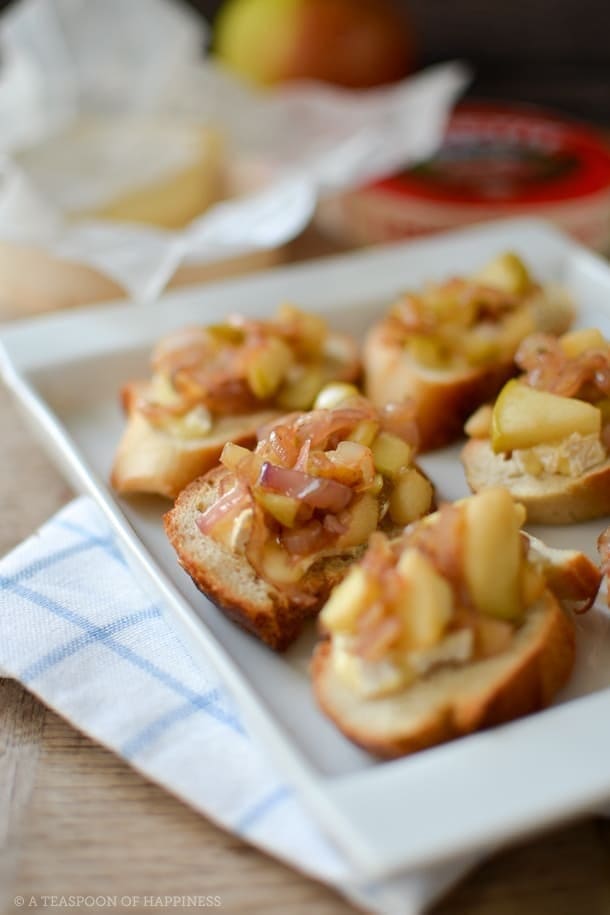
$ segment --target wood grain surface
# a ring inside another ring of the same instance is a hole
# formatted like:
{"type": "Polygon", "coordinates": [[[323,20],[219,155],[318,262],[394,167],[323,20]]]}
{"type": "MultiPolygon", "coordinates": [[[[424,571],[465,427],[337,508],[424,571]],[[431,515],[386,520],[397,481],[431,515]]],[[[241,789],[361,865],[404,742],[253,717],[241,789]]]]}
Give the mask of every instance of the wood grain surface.
{"type": "MultiPolygon", "coordinates": [[[[223,832],[130,769],[127,765],[77,732],[12,681],[0,680],[0,912],[22,911],[13,902],[17,894],[42,906],[42,896],[80,895],[155,896],[218,895],[224,912],[342,915],[355,910],[332,891],[296,873],[223,832]]],[[[434,915],[603,915],[610,912],[610,821],[590,818],[492,857],[434,909],[434,915]]],[[[2,450],[0,461],[0,554],[10,549],[70,498],[71,493],[26,430],[5,389],[0,386],[0,422],[2,450]]],[[[118,910],[147,913],[151,909],[135,903],[118,910]]],[[[307,253],[317,253],[316,245],[307,247],[307,253]]]]}

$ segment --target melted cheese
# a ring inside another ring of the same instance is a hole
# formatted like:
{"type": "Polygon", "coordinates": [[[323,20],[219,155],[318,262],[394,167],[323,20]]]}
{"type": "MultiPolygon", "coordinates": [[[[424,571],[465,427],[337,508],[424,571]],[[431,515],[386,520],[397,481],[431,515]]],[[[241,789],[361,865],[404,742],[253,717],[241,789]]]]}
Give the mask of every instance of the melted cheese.
{"type": "Polygon", "coordinates": [[[251,532],[254,514],[252,508],[245,508],[237,517],[233,523],[231,530],[229,547],[232,552],[238,554],[244,554],[251,532]]]}
{"type": "Polygon", "coordinates": [[[333,640],[332,664],[337,675],[349,689],[353,690],[360,698],[376,698],[397,691],[413,679],[413,672],[389,659],[385,659],[375,662],[367,661],[353,652],[353,639],[348,636],[334,635],[333,640]]]}
{"type": "Polygon", "coordinates": [[[202,405],[197,405],[183,415],[177,416],[167,415],[160,424],[163,430],[175,437],[188,440],[193,439],[204,438],[210,433],[213,423],[212,417],[208,410],[202,405]]]}
{"type": "Polygon", "coordinates": [[[406,687],[418,677],[425,675],[437,667],[447,664],[464,664],[472,658],[474,647],[473,631],[465,629],[450,633],[430,648],[407,652],[403,658],[384,658],[378,661],[367,661],[355,653],[353,637],[337,634],[333,638],[333,648],[332,661],[337,676],[361,698],[376,698],[390,694],[406,687]]]}
{"type": "Polygon", "coordinates": [[[538,445],[528,449],[513,450],[509,472],[511,476],[529,475],[539,477],[546,475],[561,475],[574,478],[581,476],[589,470],[606,460],[606,452],[598,436],[594,434],[584,436],[573,432],[568,438],[558,443],[538,445]]]}

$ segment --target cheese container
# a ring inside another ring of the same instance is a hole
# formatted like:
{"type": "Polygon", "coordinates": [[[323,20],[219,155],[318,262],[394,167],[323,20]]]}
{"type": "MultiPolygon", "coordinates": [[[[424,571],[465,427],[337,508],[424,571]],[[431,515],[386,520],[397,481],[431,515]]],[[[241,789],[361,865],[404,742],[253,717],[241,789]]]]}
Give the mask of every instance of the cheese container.
{"type": "Polygon", "coordinates": [[[434,233],[467,224],[523,215],[547,218],[584,244],[606,253],[610,246],[610,148],[592,128],[539,108],[521,105],[502,105],[487,103],[463,103],[451,115],[443,145],[437,154],[419,165],[346,194],[329,198],[320,203],[316,218],[320,229],[333,237],[352,244],[369,244],[434,233]]]}

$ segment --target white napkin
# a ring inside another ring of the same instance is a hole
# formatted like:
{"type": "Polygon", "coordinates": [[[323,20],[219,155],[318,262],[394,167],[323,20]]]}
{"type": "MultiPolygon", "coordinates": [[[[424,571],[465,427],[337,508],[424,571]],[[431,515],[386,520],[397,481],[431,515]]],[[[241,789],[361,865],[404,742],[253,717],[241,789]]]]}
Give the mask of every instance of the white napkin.
{"type": "Polygon", "coordinates": [[[72,502],[0,563],[0,667],[83,732],[124,758],[128,763],[221,826],[312,877],[328,883],[364,909],[386,915],[417,915],[435,900],[476,862],[473,858],[371,884],[362,881],[343,855],[328,841],[288,785],[278,777],[255,742],[245,732],[237,709],[211,666],[202,670],[165,620],[160,606],[152,603],[132,578],[101,513],[89,497],[72,502]]]}
{"type": "Polygon", "coordinates": [[[210,261],[277,246],[296,236],[310,220],[319,195],[349,188],[430,155],[440,142],[448,112],[468,81],[468,69],[456,63],[437,66],[390,86],[355,92],[309,83],[264,93],[246,85],[200,54],[208,34],[204,22],[182,4],[161,0],[111,0],[20,0],[0,17],[0,240],[39,245],[56,257],[83,262],[114,278],[134,299],[154,299],[183,260],[210,261]],[[98,220],[73,220],[58,187],[68,188],[70,199],[90,200],[93,180],[97,197],[114,199],[119,188],[136,187],[143,174],[175,160],[180,131],[164,130],[164,145],[135,144],[133,126],[106,139],[103,156],[96,138],[95,179],[86,168],[71,167],[69,148],[58,158],[63,167],[50,168],[44,154],[36,167],[22,152],[89,116],[121,119],[145,116],[216,127],[227,139],[231,151],[251,167],[263,165],[268,181],[260,191],[211,208],[182,231],[168,232],[140,225],[98,220]]]}

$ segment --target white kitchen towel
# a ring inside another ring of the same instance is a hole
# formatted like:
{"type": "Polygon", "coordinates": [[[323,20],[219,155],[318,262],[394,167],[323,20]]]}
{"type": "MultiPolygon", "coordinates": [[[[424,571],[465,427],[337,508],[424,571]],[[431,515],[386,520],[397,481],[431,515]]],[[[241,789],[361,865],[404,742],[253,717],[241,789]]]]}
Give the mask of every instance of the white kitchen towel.
{"type": "Polygon", "coordinates": [[[328,841],[288,786],[276,775],[262,751],[243,729],[239,712],[211,666],[204,670],[191,656],[162,614],[133,578],[100,511],[89,497],[72,502],[0,563],[0,668],[83,732],[124,758],[129,764],[226,829],[311,876],[332,885],[365,910],[392,915],[417,915],[433,902],[475,862],[471,859],[373,884],[362,881],[335,847],[328,841]]]}

